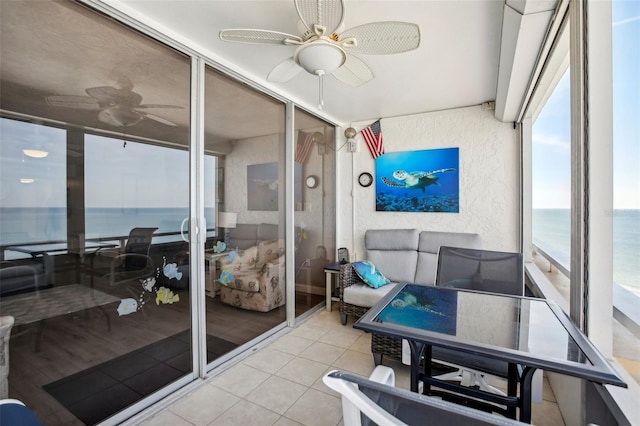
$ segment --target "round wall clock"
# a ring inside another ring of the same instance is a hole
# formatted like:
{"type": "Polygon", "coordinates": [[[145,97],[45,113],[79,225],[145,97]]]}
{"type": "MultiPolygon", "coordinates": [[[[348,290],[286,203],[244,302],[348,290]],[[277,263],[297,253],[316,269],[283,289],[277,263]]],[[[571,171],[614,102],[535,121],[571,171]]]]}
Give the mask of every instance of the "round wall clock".
{"type": "Polygon", "coordinates": [[[370,186],[373,182],[373,178],[371,174],[367,172],[364,172],[360,174],[358,178],[358,182],[362,187],[366,187],[370,186]]]}
{"type": "Polygon", "coordinates": [[[313,188],[317,187],[318,183],[318,179],[317,177],[313,175],[309,175],[306,179],[305,183],[308,188],[313,188]]]}

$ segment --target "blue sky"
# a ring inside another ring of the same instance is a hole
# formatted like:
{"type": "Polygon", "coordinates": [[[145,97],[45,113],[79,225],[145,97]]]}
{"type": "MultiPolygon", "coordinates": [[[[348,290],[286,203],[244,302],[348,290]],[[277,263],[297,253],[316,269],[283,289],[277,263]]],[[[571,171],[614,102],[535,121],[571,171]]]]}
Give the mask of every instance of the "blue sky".
{"type": "MultiPolygon", "coordinates": [[[[633,0],[625,0],[613,2],[613,95],[614,191],[614,209],[640,209],[640,17],[640,2],[633,0]]],[[[569,77],[567,72],[561,80],[534,125],[533,182],[533,208],[570,208],[570,140],[569,77]]]]}

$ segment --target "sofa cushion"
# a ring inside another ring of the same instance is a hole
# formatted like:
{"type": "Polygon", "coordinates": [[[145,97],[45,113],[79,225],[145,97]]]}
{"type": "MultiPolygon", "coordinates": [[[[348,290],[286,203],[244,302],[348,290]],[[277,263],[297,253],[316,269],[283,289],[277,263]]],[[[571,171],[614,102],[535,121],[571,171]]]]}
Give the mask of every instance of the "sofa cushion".
{"type": "Polygon", "coordinates": [[[390,291],[395,287],[396,283],[393,282],[388,285],[375,289],[366,284],[356,283],[345,288],[343,292],[343,301],[350,304],[370,308],[376,304],[390,291]]]}
{"type": "Polygon", "coordinates": [[[418,248],[419,232],[415,229],[386,229],[384,230],[367,230],[365,233],[365,246],[367,250],[367,260],[373,263],[380,271],[383,274],[393,282],[413,282],[418,260],[418,248]]]}
{"type": "Polygon", "coordinates": [[[419,237],[417,267],[415,271],[415,276],[412,282],[419,284],[433,285],[435,281],[438,254],[440,246],[446,246],[482,249],[482,241],[479,234],[471,233],[442,232],[430,231],[421,231],[419,237]]]}
{"type": "Polygon", "coordinates": [[[378,288],[385,285],[389,284],[390,280],[386,277],[378,270],[374,264],[368,261],[361,261],[359,262],[354,262],[352,265],[355,271],[362,281],[366,284],[373,288],[378,288]]]}
{"type": "Polygon", "coordinates": [[[229,236],[225,241],[229,249],[239,249],[244,250],[256,245],[258,241],[258,224],[237,224],[235,229],[229,229],[229,236]]]}

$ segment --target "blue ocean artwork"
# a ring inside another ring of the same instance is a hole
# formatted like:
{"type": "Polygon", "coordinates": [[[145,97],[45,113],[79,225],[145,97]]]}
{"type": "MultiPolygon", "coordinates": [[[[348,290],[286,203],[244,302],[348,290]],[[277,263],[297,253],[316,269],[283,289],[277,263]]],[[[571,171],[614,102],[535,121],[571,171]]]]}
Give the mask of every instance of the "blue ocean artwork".
{"type": "Polygon", "coordinates": [[[459,148],[445,148],[440,149],[386,153],[375,160],[376,174],[376,211],[409,212],[438,212],[459,213],[459,148]]]}
{"type": "Polygon", "coordinates": [[[457,326],[457,293],[453,291],[434,291],[427,286],[408,285],[381,311],[376,320],[383,323],[389,323],[451,335],[455,335],[457,326]]]}

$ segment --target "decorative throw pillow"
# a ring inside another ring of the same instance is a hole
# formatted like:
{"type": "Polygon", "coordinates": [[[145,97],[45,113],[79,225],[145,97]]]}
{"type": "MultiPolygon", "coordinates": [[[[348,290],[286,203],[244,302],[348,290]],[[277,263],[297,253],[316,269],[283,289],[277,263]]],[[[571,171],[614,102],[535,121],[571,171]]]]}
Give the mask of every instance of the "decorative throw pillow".
{"type": "Polygon", "coordinates": [[[369,286],[374,288],[378,288],[385,285],[390,283],[390,280],[383,275],[375,266],[374,264],[368,261],[360,261],[352,263],[352,265],[358,276],[369,286]]]}

